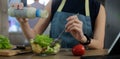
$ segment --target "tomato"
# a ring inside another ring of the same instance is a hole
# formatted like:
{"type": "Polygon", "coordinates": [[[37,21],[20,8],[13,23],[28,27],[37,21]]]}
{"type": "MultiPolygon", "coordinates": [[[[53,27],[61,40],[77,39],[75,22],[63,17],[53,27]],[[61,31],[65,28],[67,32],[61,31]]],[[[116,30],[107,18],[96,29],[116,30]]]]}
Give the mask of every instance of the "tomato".
{"type": "Polygon", "coordinates": [[[83,45],[79,44],[77,45],[72,48],[72,52],[74,56],[81,56],[85,54],[85,49],[83,45]]]}

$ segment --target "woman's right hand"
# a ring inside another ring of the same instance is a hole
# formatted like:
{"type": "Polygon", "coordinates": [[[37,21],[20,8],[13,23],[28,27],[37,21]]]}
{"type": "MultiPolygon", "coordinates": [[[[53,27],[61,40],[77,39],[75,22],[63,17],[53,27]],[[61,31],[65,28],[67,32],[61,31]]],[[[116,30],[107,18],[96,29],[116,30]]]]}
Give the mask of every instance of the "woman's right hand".
{"type": "MultiPolygon", "coordinates": [[[[13,3],[15,4],[11,4],[11,8],[12,7],[16,9],[23,9],[24,7],[23,3],[13,3]]],[[[28,21],[28,19],[26,18],[17,18],[17,20],[21,23],[29,22],[28,21]]]]}

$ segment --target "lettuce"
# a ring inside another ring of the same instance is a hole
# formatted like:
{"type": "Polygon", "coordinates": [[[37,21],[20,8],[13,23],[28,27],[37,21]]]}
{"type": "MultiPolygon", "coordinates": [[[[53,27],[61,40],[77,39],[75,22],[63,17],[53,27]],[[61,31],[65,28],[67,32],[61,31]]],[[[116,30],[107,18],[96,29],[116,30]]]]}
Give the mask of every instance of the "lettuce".
{"type": "Polygon", "coordinates": [[[42,47],[45,47],[50,46],[53,40],[53,39],[46,35],[37,35],[34,40],[34,43],[38,44],[42,47]]]}
{"type": "Polygon", "coordinates": [[[6,37],[2,35],[0,35],[0,49],[8,49],[12,48],[12,44],[11,46],[9,39],[6,37]]]}
{"type": "Polygon", "coordinates": [[[48,46],[44,52],[44,54],[55,54],[60,51],[60,44],[58,43],[56,43],[54,47],[52,47],[48,46]]]}

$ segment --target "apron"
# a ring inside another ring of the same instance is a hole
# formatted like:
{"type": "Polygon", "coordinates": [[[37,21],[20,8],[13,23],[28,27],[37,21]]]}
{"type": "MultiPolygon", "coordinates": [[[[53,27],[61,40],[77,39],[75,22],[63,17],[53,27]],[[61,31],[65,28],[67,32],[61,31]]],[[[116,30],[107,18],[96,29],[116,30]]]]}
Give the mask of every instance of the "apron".
{"type": "MultiPolygon", "coordinates": [[[[60,5],[57,10],[57,13],[56,11],[51,22],[50,37],[54,39],[57,38],[64,29],[67,22],[66,20],[69,16],[76,15],[73,13],[63,12],[61,11],[63,8],[65,4],[66,0],[62,0],[61,4],[60,5]]],[[[81,20],[83,23],[83,33],[90,37],[92,36],[92,32],[91,21],[89,11],[89,0],[85,0],[86,2],[85,1],[85,6],[86,16],[79,14],[77,14],[77,15],[80,21],[81,20]]],[[[79,44],[79,40],[78,42],[70,33],[66,32],[65,32],[61,35],[60,40],[61,38],[61,48],[71,48],[76,45],[79,44]]]]}

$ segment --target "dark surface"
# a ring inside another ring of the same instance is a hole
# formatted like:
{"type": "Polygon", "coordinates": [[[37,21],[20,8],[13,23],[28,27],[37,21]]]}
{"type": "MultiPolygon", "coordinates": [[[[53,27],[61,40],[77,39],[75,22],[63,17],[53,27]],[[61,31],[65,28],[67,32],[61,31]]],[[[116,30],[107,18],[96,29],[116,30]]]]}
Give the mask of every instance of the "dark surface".
{"type": "Polygon", "coordinates": [[[120,55],[120,36],[118,40],[119,41],[117,41],[109,54],[110,55],[120,55]]]}
{"type": "Polygon", "coordinates": [[[79,59],[120,59],[120,55],[106,55],[102,56],[103,55],[99,56],[88,56],[82,57],[79,59]]]}

